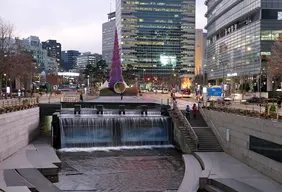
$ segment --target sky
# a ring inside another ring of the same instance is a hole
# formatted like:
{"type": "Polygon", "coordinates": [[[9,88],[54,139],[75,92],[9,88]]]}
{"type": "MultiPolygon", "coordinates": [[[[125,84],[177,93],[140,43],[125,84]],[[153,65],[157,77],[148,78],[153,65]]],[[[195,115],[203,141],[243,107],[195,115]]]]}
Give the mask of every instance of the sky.
{"type": "MultiPolygon", "coordinates": [[[[115,10],[115,0],[34,0],[0,0],[1,4],[0,9],[0,16],[4,21],[12,23],[15,27],[15,36],[22,38],[26,38],[31,35],[38,36],[43,41],[50,39],[54,39],[62,44],[62,50],[78,50],[81,52],[85,52],[89,51],[97,53],[102,53],[102,23],[106,22],[108,13],[115,10]]],[[[204,2],[206,0],[196,0],[196,28],[204,28],[206,21],[204,16],[206,9],[204,2]]]]}

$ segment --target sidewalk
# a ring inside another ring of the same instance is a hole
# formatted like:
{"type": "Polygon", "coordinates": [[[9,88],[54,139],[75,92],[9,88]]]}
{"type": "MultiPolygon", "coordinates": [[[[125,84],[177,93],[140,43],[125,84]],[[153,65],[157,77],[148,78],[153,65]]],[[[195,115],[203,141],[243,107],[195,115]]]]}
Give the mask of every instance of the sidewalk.
{"type": "Polygon", "coordinates": [[[204,165],[204,170],[201,177],[207,177],[208,179],[212,179],[217,181],[232,188],[237,191],[244,192],[250,192],[252,187],[255,191],[272,192],[282,192],[282,185],[259,172],[245,164],[239,161],[227,154],[223,152],[197,152],[196,155],[204,165]]]}

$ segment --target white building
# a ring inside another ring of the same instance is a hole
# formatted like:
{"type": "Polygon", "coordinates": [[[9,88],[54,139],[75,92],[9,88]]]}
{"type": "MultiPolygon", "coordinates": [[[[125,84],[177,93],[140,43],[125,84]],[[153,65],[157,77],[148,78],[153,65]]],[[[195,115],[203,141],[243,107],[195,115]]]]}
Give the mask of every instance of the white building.
{"type": "Polygon", "coordinates": [[[56,60],[56,58],[48,57],[47,58],[46,62],[45,60],[46,65],[45,66],[45,70],[48,75],[51,74],[57,74],[58,72],[58,64],[56,60]]]}
{"type": "Polygon", "coordinates": [[[90,52],[86,52],[81,55],[77,57],[76,68],[76,69],[80,70],[80,71],[85,69],[87,65],[97,66],[96,65],[96,64],[99,60],[101,56],[102,55],[97,54],[93,54],[90,52]]]}
{"type": "Polygon", "coordinates": [[[37,65],[40,71],[44,70],[44,69],[46,65],[47,57],[47,51],[43,49],[42,50],[42,45],[40,41],[39,37],[35,36],[31,36],[29,37],[23,40],[23,41],[25,48],[31,51],[34,58],[37,62],[37,65]]]}

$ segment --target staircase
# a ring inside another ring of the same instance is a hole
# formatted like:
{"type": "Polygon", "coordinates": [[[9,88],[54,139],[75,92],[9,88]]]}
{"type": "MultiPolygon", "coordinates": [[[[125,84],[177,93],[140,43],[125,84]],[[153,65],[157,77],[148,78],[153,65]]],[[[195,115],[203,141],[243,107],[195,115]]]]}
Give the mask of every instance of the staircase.
{"type": "MultiPolygon", "coordinates": [[[[196,119],[191,116],[190,118],[187,118],[198,138],[199,144],[197,151],[200,152],[223,152],[223,150],[220,143],[219,142],[213,132],[208,126],[205,121],[200,112],[197,112],[196,117],[196,119]]],[[[185,112],[182,113],[185,114],[185,112]]]]}
{"type": "Polygon", "coordinates": [[[198,143],[198,139],[196,134],[193,129],[189,123],[189,122],[182,113],[175,102],[173,104],[173,109],[169,111],[169,114],[172,119],[173,122],[181,133],[185,140],[188,145],[190,152],[195,152],[197,151],[198,143]]]}
{"type": "Polygon", "coordinates": [[[198,137],[199,141],[199,146],[197,151],[200,152],[223,152],[223,150],[219,142],[216,137],[212,131],[209,127],[203,127],[199,128],[193,128],[195,132],[198,137]]]}

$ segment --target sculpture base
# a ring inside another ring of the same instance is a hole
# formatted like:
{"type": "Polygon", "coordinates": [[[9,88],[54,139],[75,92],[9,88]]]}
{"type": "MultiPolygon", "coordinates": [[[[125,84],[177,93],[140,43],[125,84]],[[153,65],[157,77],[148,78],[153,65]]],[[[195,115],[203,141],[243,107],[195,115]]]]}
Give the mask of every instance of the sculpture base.
{"type": "MultiPolygon", "coordinates": [[[[112,89],[108,88],[103,88],[105,89],[100,90],[100,96],[120,96],[120,94],[114,93],[116,92],[112,89]]],[[[138,92],[139,91],[135,88],[127,88],[123,94],[123,96],[137,96],[138,92]]]]}

